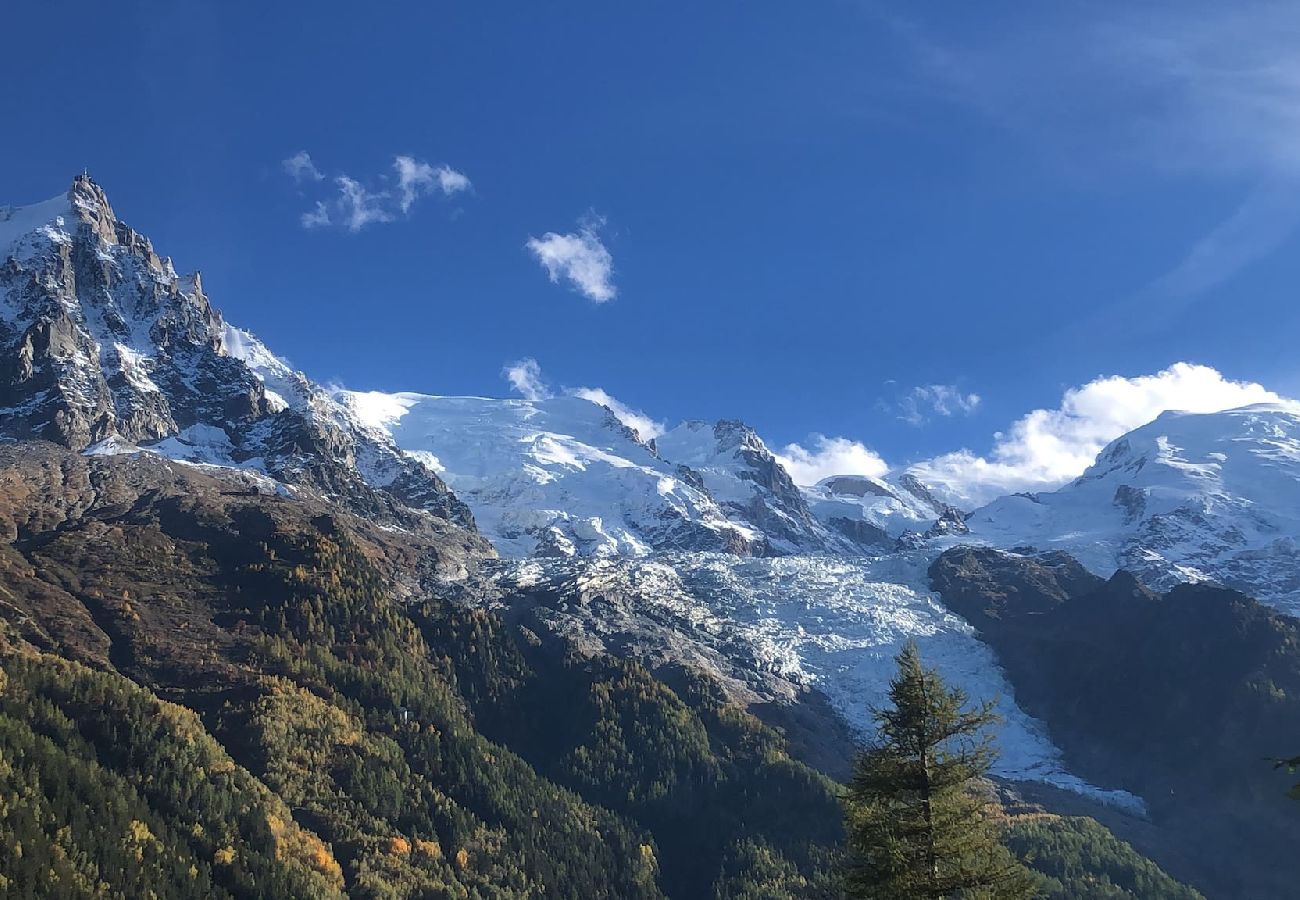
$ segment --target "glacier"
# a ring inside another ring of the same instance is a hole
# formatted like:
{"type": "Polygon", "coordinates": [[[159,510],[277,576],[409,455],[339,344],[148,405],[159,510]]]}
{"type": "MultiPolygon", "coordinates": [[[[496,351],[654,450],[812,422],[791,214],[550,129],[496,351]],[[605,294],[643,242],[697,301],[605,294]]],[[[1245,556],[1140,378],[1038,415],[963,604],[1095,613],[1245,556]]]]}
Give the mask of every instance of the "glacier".
{"type": "Polygon", "coordinates": [[[929,589],[926,570],[934,555],[924,550],[876,557],[791,556],[755,559],[716,553],[661,554],[651,559],[570,557],[511,560],[497,564],[492,576],[503,589],[502,607],[528,606],[530,593],[551,605],[542,616],[548,628],[605,652],[632,653],[653,666],[686,662],[731,685],[731,694],[759,703],[796,699],[798,691],[782,693],[782,684],[819,690],[863,741],[875,733],[871,709],[885,704],[898,653],[908,641],[916,641],[924,661],[976,703],[992,702],[1002,721],[996,737],[1000,753],[993,773],[1007,780],[1043,782],[1140,815],[1146,809],[1142,800],[1130,793],[1091,784],[1068,771],[1042,723],[1022,711],[994,655],[965,620],[947,610],[929,589]]]}

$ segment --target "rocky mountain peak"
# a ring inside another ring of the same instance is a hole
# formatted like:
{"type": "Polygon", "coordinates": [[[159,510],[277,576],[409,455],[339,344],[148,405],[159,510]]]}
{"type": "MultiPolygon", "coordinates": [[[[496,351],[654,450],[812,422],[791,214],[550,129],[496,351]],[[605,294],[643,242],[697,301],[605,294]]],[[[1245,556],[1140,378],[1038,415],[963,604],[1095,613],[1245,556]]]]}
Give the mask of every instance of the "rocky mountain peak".
{"type": "Polygon", "coordinates": [[[767,452],[767,447],[755,431],[743,421],[736,419],[729,420],[723,419],[714,424],[713,431],[717,444],[718,452],[725,452],[731,450],[748,450],[756,452],[767,452]]]}
{"type": "Polygon", "coordinates": [[[838,533],[828,529],[811,514],[804,495],[780,462],[751,427],[739,420],[720,420],[711,426],[701,421],[688,421],[660,436],[655,442],[660,456],[666,460],[689,469],[733,520],[745,523],[764,537],[757,552],[768,554],[835,552],[852,549],[852,544],[838,533]]]}
{"type": "Polygon", "coordinates": [[[287,485],[322,493],[370,515],[413,523],[424,513],[472,528],[472,517],[430,468],[400,452],[390,441],[355,420],[322,389],[288,367],[248,333],[231,327],[210,304],[198,273],[180,278],[149,240],[118,219],[103,189],[87,175],[78,175],[65,197],[22,208],[10,208],[0,225],[0,252],[8,254],[0,268],[0,438],[43,438],[75,450],[99,452],[146,449],[184,461],[249,469],[287,485]]]}
{"type": "Polygon", "coordinates": [[[116,243],[118,223],[116,216],[103,189],[86,173],[75,177],[68,193],[68,200],[79,221],[87,226],[102,240],[108,243],[116,243]]]}

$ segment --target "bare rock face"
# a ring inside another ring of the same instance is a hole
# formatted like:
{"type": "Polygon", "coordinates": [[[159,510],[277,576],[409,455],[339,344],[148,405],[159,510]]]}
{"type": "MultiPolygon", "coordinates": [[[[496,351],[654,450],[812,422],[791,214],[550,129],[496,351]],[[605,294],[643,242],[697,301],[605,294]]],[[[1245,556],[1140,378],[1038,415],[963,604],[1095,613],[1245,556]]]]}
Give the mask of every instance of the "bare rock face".
{"type": "Polygon", "coordinates": [[[700,421],[688,421],[655,439],[658,455],[677,465],[684,479],[710,493],[728,518],[749,528],[755,534],[743,551],[746,555],[769,556],[810,553],[852,553],[860,551],[851,536],[825,524],[813,516],[804,493],[754,430],[740,420],[722,420],[712,424],[700,421]]]}
{"type": "Polygon", "coordinates": [[[102,189],[86,175],[76,177],[65,199],[6,213],[8,222],[22,222],[0,265],[0,436],[15,440],[44,439],[77,451],[112,452],[144,447],[177,459],[255,469],[280,482],[335,500],[352,510],[403,526],[430,515],[472,531],[471,514],[432,470],[350,416],[327,392],[274,356],[252,336],[229,325],[209,301],[198,273],[180,277],[148,240],[118,219],[102,189]]]}

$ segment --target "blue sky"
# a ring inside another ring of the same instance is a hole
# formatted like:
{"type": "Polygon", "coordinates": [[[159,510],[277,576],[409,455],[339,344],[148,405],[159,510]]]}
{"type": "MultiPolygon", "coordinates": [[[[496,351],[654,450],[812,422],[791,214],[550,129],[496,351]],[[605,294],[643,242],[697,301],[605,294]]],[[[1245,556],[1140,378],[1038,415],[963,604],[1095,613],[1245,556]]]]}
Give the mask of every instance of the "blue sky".
{"type": "MultiPolygon", "coordinates": [[[[184,0],[164,3],[21,3],[6,11],[4,140],[0,140],[0,199],[19,204],[53,196],[84,166],[106,187],[118,212],[186,270],[200,268],[215,304],[313,377],[355,388],[505,395],[504,364],[534,358],[551,388],[596,387],[656,419],[742,417],[778,447],[796,441],[816,452],[816,433],[863,443],[895,465],[958,449],[994,454],[1028,411],[1061,409],[1063,391],[1104,376],[1147,376],[1185,359],[1292,396],[1300,392],[1297,229],[1300,214],[1300,9],[1288,4],[1012,4],[719,2],[707,4],[510,3],[276,4],[184,0]],[[351,229],[358,208],[381,218],[351,229]],[[395,159],[408,157],[405,198],[395,159]]],[[[1207,383],[1169,376],[1141,409],[1205,394],[1207,383]]]]}

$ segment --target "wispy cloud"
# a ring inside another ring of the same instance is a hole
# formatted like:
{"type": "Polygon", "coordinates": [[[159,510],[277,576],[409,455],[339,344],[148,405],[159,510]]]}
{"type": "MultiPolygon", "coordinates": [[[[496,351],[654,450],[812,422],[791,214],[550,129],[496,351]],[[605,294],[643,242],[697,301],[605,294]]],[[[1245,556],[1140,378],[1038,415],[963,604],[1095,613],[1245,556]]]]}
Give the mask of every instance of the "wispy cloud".
{"type": "Polygon", "coordinates": [[[798,485],[810,486],[828,477],[846,475],[860,475],[879,478],[886,474],[889,468],[883,458],[860,442],[843,437],[829,437],[819,434],[810,436],[808,447],[798,443],[788,444],[776,454],[778,460],[798,485]]]}
{"type": "Polygon", "coordinates": [[[387,209],[390,198],[387,192],[371,192],[355,180],[347,176],[340,176],[335,179],[339,194],[335,204],[341,213],[340,220],[347,230],[354,233],[362,230],[368,225],[393,221],[394,215],[387,209]]]}
{"type": "Polygon", "coordinates": [[[1283,181],[1269,180],[1253,190],[1232,214],[1194,244],[1180,262],[1150,285],[1149,291],[1153,294],[1179,300],[1196,296],[1227,281],[1238,272],[1270,254],[1286,240],[1300,223],[1300,181],[1283,181]]]}
{"type": "Polygon", "coordinates": [[[544,380],[540,366],[536,359],[526,358],[505,364],[501,374],[508,382],[513,390],[525,399],[532,401],[548,399],[555,396],[544,380]]]}
{"type": "Polygon", "coordinates": [[[1231,381],[1213,368],[1183,362],[1151,375],[1133,377],[1107,376],[1065,391],[1058,408],[1033,410],[996,435],[991,449],[985,456],[963,449],[916,464],[908,469],[950,503],[971,509],[1008,492],[1053,489],[1082,474],[1108,442],[1170,410],[1212,412],[1255,403],[1288,401],[1257,383],[1231,381]]]}
{"type": "Polygon", "coordinates": [[[955,384],[931,384],[914,387],[897,402],[898,418],[916,427],[926,424],[934,417],[968,416],[975,413],[983,399],[976,393],[963,391],[955,384]]]}
{"type": "Polygon", "coordinates": [[[530,237],[525,246],[545,269],[552,284],[565,281],[594,303],[604,303],[615,298],[616,290],[613,284],[613,257],[603,243],[599,232],[605,223],[602,218],[592,215],[581,221],[577,232],[563,233],[548,232],[541,237],[530,237]]]}
{"type": "Polygon", "coordinates": [[[303,150],[282,161],[282,169],[297,182],[310,181],[321,181],[325,177],[315,166],[310,155],[307,151],[303,150]]]}
{"type": "MultiPolygon", "coordinates": [[[[468,190],[472,187],[466,175],[446,165],[435,166],[409,156],[399,155],[394,158],[392,176],[382,175],[365,183],[342,172],[329,180],[336,192],[330,197],[313,201],[313,206],[299,217],[304,229],[337,227],[355,233],[375,224],[392,222],[409,215],[419,198],[437,193],[447,197],[468,190]]],[[[303,185],[320,183],[327,180],[307,152],[301,151],[282,162],[283,169],[296,183],[303,185]]]]}
{"type": "Polygon", "coordinates": [[[940,95],[1056,151],[1069,152],[1078,164],[1111,167],[1121,162],[1164,171],[1208,175],[1300,175],[1300,59],[1293,50],[1300,33],[1300,7],[1271,0],[1248,0],[1228,5],[1194,0],[1188,3],[1143,5],[1057,4],[1008,11],[1005,18],[977,31],[877,10],[877,15],[910,63],[914,77],[940,95]]]}
{"type": "Polygon", "coordinates": [[[1048,4],[1012,12],[1001,26],[958,32],[940,20],[930,23],[876,10],[910,63],[915,77],[939,95],[984,117],[1043,151],[1044,158],[1071,172],[1102,178],[1118,170],[1196,179],[1243,189],[1245,198],[1144,291],[1144,297],[1165,300],[1168,315],[1277,249],[1300,224],[1300,57],[1294,50],[1300,38],[1300,5],[1269,0],[1250,0],[1229,4],[1195,0],[1185,3],[1130,5],[1048,4]]]}
{"type": "Polygon", "coordinates": [[[667,429],[666,424],[653,418],[641,411],[633,408],[614,397],[602,388],[578,387],[566,392],[573,395],[608,408],[623,424],[636,431],[642,440],[650,440],[664,433],[667,429]]]}
{"type": "Polygon", "coordinates": [[[328,208],[325,203],[317,201],[312,209],[302,214],[300,220],[303,228],[309,229],[329,227],[333,222],[328,208]]]}
{"type": "Polygon", "coordinates": [[[445,165],[436,167],[408,156],[399,156],[395,158],[394,166],[398,179],[398,203],[403,213],[407,212],[419,196],[438,190],[448,196],[471,188],[470,180],[464,174],[445,165]]]}

